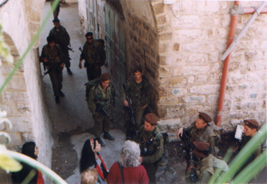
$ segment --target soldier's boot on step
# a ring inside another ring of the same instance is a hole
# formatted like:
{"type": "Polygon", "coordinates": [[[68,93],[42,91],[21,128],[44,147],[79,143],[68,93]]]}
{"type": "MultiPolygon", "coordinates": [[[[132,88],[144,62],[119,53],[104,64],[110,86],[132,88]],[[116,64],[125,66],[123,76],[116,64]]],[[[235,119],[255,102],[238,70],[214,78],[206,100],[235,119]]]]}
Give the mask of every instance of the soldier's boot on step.
{"type": "Polygon", "coordinates": [[[106,139],[111,140],[115,140],[115,138],[108,133],[110,132],[104,132],[103,138],[106,139]]]}

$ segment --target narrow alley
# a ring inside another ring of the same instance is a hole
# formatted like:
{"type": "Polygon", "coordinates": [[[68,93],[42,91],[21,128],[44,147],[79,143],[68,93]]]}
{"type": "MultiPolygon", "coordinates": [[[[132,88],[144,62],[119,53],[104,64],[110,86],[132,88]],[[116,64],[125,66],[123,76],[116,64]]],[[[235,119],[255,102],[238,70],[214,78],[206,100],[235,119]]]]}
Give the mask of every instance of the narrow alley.
{"type": "MultiPolygon", "coordinates": [[[[80,34],[80,28],[77,4],[63,4],[60,10],[59,17],[62,26],[66,28],[71,38],[71,46],[75,52],[70,52],[71,62],[71,69],[74,74],[69,76],[65,68],[63,71],[63,88],[62,90],[66,96],[62,98],[60,104],[55,104],[51,82],[48,75],[43,78],[46,98],[49,110],[49,115],[52,122],[54,142],[52,164],[52,169],[70,184],[80,183],[80,176],[78,167],[80,156],[80,154],[84,141],[94,136],[90,132],[92,127],[94,126],[91,114],[88,109],[85,99],[85,89],[84,85],[87,81],[86,70],[78,68],[80,52],[78,48],[82,46],[85,41],[84,35],[80,34]]],[[[159,167],[156,175],[158,183],[184,183],[186,163],[181,157],[179,146],[179,142],[172,143],[167,145],[169,154],[168,165],[164,167],[159,167]]],[[[111,134],[115,137],[115,141],[111,141],[103,139],[106,145],[100,152],[109,169],[113,163],[119,160],[120,151],[125,140],[125,133],[119,129],[112,129],[111,134]]],[[[49,30],[53,27],[52,16],[42,33],[40,41],[40,48],[46,44],[46,38],[49,34],[49,30]]],[[[43,10],[42,17],[50,10],[50,3],[46,2],[43,10]]]]}
{"type": "MultiPolygon", "coordinates": [[[[80,153],[84,142],[88,139],[93,137],[93,135],[89,133],[94,124],[92,118],[91,114],[88,109],[85,99],[85,89],[84,85],[87,81],[86,70],[78,68],[78,64],[80,55],[79,47],[82,47],[85,41],[84,35],[80,35],[80,29],[77,4],[63,4],[60,10],[59,17],[62,26],[66,27],[71,39],[71,46],[75,52],[70,52],[71,62],[71,69],[73,73],[71,77],[64,68],[63,72],[63,87],[62,91],[67,95],[63,98],[61,98],[61,104],[56,104],[54,98],[51,81],[48,75],[43,77],[47,102],[49,110],[49,115],[53,125],[53,135],[55,139],[53,150],[52,169],[56,172],[69,183],[80,183],[80,175],[78,169],[78,162],[80,157],[80,153]]],[[[106,147],[102,148],[101,154],[105,161],[108,168],[119,159],[119,152],[125,140],[125,136],[122,130],[111,130],[111,134],[115,136],[116,140],[114,141],[104,140],[106,144],[106,147]]],[[[41,35],[40,42],[40,48],[46,44],[46,38],[48,35],[50,30],[53,26],[53,16],[51,16],[49,22],[46,26],[41,35]]],[[[50,9],[50,3],[46,2],[43,10],[42,19],[50,9]]]]}

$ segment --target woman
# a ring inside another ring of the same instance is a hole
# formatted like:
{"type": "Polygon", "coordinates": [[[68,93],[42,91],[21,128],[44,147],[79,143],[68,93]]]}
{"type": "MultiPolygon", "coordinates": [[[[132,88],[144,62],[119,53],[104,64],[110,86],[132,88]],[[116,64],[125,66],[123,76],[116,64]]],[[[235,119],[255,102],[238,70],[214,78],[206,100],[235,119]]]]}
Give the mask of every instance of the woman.
{"type": "Polygon", "coordinates": [[[88,169],[91,169],[96,168],[98,176],[98,183],[103,184],[107,182],[105,181],[108,174],[107,168],[99,152],[101,150],[101,146],[95,138],[94,139],[90,139],[86,140],[83,146],[81,155],[80,164],[80,173],[82,173],[88,169]]]}
{"type": "MultiPolygon", "coordinates": [[[[19,172],[16,172],[12,173],[12,180],[14,184],[20,183],[24,181],[24,180],[29,174],[32,171],[36,173],[32,179],[30,180],[29,184],[44,184],[44,179],[43,181],[42,173],[31,166],[27,164],[23,163],[21,163],[23,167],[19,172]]],[[[39,152],[38,148],[35,143],[36,142],[27,142],[23,145],[22,150],[22,154],[23,154],[37,160],[39,152]]]]}
{"type": "Polygon", "coordinates": [[[140,166],[140,149],[138,144],[132,141],[127,140],[124,144],[120,154],[121,157],[119,162],[115,162],[110,169],[109,175],[108,175],[107,179],[107,183],[110,184],[129,184],[127,183],[134,184],[147,184],[149,183],[149,179],[147,173],[145,169],[141,164],[140,166]]]}

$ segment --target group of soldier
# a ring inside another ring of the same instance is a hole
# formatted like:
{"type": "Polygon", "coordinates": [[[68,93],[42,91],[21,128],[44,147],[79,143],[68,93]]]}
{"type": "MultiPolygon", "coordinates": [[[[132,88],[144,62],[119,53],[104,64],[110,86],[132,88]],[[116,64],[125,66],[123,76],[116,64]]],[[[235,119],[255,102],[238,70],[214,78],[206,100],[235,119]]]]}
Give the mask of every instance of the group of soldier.
{"type": "MultiPolygon", "coordinates": [[[[157,115],[148,109],[151,103],[150,96],[150,86],[148,80],[143,76],[143,72],[141,66],[136,66],[132,72],[132,77],[123,84],[121,92],[121,99],[125,112],[125,117],[126,139],[135,141],[140,144],[141,154],[140,161],[147,171],[151,183],[156,183],[156,172],[159,164],[164,154],[164,139],[161,130],[157,125],[158,119],[157,115]]],[[[89,32],[85,35],[86,39],[80,58],[79,68],[82,69],[82,61],[85,60],[84,65],[87,72],[88,83],[86,85],[86,99],[88,107],[93,116],[94,124],[93,133],[99,143],[103,146],[105,145],[100,136],[103,131],[103,139],[113,140],[115,139],[109,132],[110,123],[113,119],[113,111],[115,107],[115,90],[111,82],[111,78],[109,73],[105,73],[101,74],[101,68],[104,64],[106,59],[103,40],[94,40],[93,33],[89,32]]],[[[195,165],[189,165],[187,169],[187,177],[186,181],[191,182],[207,183],[218,167],[225,172],[228,168],[226,163],[217,157],[218,149],[216,146],[220,141],[220,128],[215,125],[209,115],[203,112],[199,112],[198,118],[189,128],[180,128],[177,133],[177,137],[183,139],[187,137],[197,161],[195,165]],[[196,172],[194,178],[190,173],[192,169],[196,172]]],[[[43,47],[41,58],[47,68],[52,84],[56,103],[60,103],[60,98],[65,96],[62,90],[62,74],[63,66],[65,65],[69,75],[72,75],[70,67],[68,48],[70,44],[70,38],[65,28],[61,25],[58,19],[53,20],[55,26],[50,32],[47,38],[48,44],[43,47]]],[[[259,125],[257,121],[253,119],[244,120],[246,141],[255,135],[259,129],[259,125]]],[[[249,162],[257,157],[261,152],[261,148],[259,144],[259,149],[252,155],[249,162]]],[[[244,141],[241,147],[245,145],[244,141]]]]}

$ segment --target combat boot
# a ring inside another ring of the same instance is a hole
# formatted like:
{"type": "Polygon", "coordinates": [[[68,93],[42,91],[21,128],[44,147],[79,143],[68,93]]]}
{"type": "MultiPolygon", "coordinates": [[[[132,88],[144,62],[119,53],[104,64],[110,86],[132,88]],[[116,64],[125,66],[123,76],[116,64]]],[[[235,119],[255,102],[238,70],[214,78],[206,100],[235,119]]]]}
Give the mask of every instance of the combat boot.
{"type": "Polygon", "coordinates": [[[115,140],[115,138],[108,133],[110,132],[104,132],[103,138],[106,139],[111,140],[115,140]]]}
{"type": "Polygon", "coordinates": [[[60,89],[60,95],[61,97],[65,97],[65,95],[60,89]]]}
{"type": "Polygon", "coordinates": [[[102,141],[100,137],[96,137],[96,141],[97,140],[100,145],[101,143],[101,147],[105,147],[105,143],[102,141]]]}
{"type": "Polygon", "coordinates": [[[73,74],[71,70],[69,69],[71,68],[67,68],[67,71],[69,75],[72,75],[73,74]]]}

